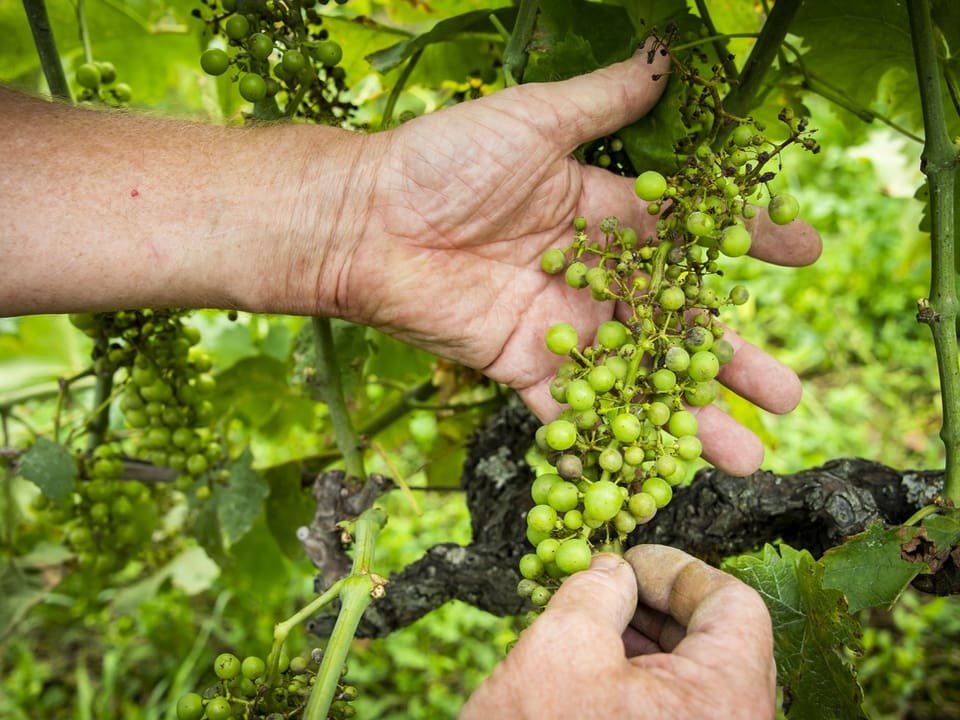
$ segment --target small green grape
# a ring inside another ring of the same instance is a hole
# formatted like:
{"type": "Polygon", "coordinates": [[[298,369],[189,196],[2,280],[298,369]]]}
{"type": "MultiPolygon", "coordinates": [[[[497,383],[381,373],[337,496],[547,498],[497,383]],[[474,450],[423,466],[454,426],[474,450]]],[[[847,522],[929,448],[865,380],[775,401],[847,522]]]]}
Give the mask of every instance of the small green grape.
{"type": "Polygon", "coordinates": [[[615,448],[609,447],[600,452],[598,459],[598,463],[602,470],[612,473],[616,473],[623,467],[623,457],[619,450],[615,448]]]}
{"type": "Polygon", "coordinates": [[[562,482],[563,478],[559,475],[552,473],[546,473],[537,477],[532,484],[531,489],[531,494],[533,501],[537,504],[546,504],[549,492],[555,484],[562,482]]]}
{"type": "Polygon", "coordinates": [[[535,580],[543,574],[545,569],[543,561],[534,553],[529,553],[522,556],[519,562],[519,569],[521,576],[528,579],[535,580]]]}
{"type": "Polygon", "coordinates": [[[565,574],[572,574],[587,569],[590,565],[592,555],[589,544],[582,538],[577,537],[565,540],[560,544],[555,556],[556,565],[565,574]]]}
{"type": "Polygon", "coordinates": [[[298,73],[306,67],[307,63],[305,56],[297,50],[289,50],[282,55],[281,62],[285,70],[289,73],[294,74],[298,73]]]}
{"type": "Polygon", "coordinates": [[[645,492],[639,492],[631,496],[628,502],[628,510],[634,517],[638,523],[644,523],[649,521],[656,513],[658,506],[655,497],[649,493],[645,492]]]}
{"type": "Polygon", "coordinates": [[[343,53],[340,45],[333,41],[328,40],[318,43],[314,51],[314,57],[324,65],[328,67],[333,67],[337,65],[342,58],[343,53]]]}
{"type": "Polygon", "coordinates": [[[263,676],[266,670],[266,666],[264,660],[255,656],[248,656],[243,661],[241,665],[241,671],[243,676],[250,680],[255,680],[263,676]]]}
{"type": "Polygon", "coordinates": [[[656,171],[650,171],[642,172],[636,179],[634,185],[635,193],[640,199],[650,202],[660,200],[663,196],[667,189],[667,182],[663,175],[656,171]]]}
{"type": "Polygon", "coordinates": [[[214,76],[222,75],[229,68],[229,55],[223,50],[219,48],[211,48],[202,53],[200,60],[201,68],[208,74],[214,76]]]}
{"type": "Polygon", "coordinates": [[[547,332],[545,339],[546,346],[553,353],[559,355],[567,355],[578,347],[578,338],[576,330],[569,323],[559,323],[552,326],[547,332]]]}
{"type": "Polygon", "coordinates": [[[565,275],[565,280],[568,285],[575,289],[581,289],[587,287],[587,276],[588,268],[582,261],[575,261],[567,267],[565,275]]]}
{"type": "Polygon", "coordinates": [[[575,444],[577,436],[577,428],[572,422],[562,419],[558,419],[548,424],[546,434],[546,441],[549,447],[554,450],[561,451],[567,450],[575,444]]]}
{"type": "Polygon", "coordinates": [[[564,481],[553,485],[547,496],[547,504],[551,507],[558,513],[564,513],[577,507],[579,503],[579,492],[575,483],[564,481]]]}
{"type": "Polygon", "coordinates": [[[536,547],[536,555],[545,563],[553,562],[560,544],[560,541],[552,537],[548,537],[539,542],[536,547]]]}
{"type": "Polygon", "coordinates": [[[556,524],[558,519],[557,511],[551,506],[546,504],[536,505],[528,511],[527,518],[527,526],[540,532],[547,533],[552,531],[556,524]]]}
{"type": "Polygon", "coordinates": [[[699,211],[694,211],[687,217],[686,224],[687,231],[698,237],[707,237],[712,235],[716,223],[710,214],[699,211]]]}
{"type": "Polygon", "coordinates": [[[569,382],[567,386],[565,395],[566,401],[573,410],[580,411],[585,411],[592,408],[597,394],[588,381],[584,379],[576,379],[569,382]]]}
{"type": "Polygon", "coordinates": [[[664,310],[673,311],[683,308],[686,301],[686,297],[684,292],[680,287],[674,286],[668,286],[661,291],[659,298],[660,305],[664,310]]]}
{"type": "Polygon", "coordinates": [[[564,270],[566,266],[566,258],[563,250],[556,248],[552,248],[545,251],[541,256],[541,269],[545,272],[552,275],[558,274],[564,270]]]}
{"type": "Polygon", "coordinates": [[[200,720],[204,713],[203,699],[199,694],[191,692],[179,698],[176,707],[177,720],[200,720]]]}
{"type": "Polygon", "coordinates": [[[216,675],[221,679],[230,680],[238,676],[241,671],[241,662],[236,656],[230,653],[222,653],[216,659],[214,663],[214,670],[216,675]]]}
{"type": "Polygon", "coordinates": [[[695,353],[691,356],[689,366],[687,371],[690,378],[698,382],[705,382],[716,377],[719,371],[720,363],[719,359],[715,353],[709,350],[704,350],[695,353]]]}
{"type": "Polygon", "coordinates": [[[82,87],[92,90],[97,90],[101,83],[101,76],[100,71],[96,65],[92,63],[84,63],[77,68],[76,75],[77,83],[82,87]]]}
{"type": "Polygon", "coordinates": [[[675,437],[692,436],[697,434],[698,426],[697,417],[690,412],[685,410],[681,410],[671,414],[668,424],[668,431],[675,437]]]}
{"type": "Polygon", "coordinates": [[[590,485],[584,493],[583,501],[585,514],[597,520],[604,522],[612,519],[621,508],[623,504],[623,495],[619,486],[608,480],[600,480],[590,485]]]}
{"type": "Polygon", "coordinates": [[[250,24],[245,15],[234,14],[227,19],[224,26],[224,30],[227,36],[233,40],[241,40],[249,34],[250,28],[250,24]]]}
{"type": "Polygon", "coordinates": [[[729,257],[739,257],[746,254],[750,249],[752,240],[749,231],[742,225],[738,223],[727,227],[722,231],[718,247],[723,254],[729,257]]]}
{"type": "Polygon", "coordinates": [[[266,95],[266,84],[264,78],[258,74],[254,73],[247,73],[240,78],[239,85],[239,91],[241,96],[249,102],[256,102],[263,99],[266,95]]]}
{"type": "Polygon", "coordinates": [[[605,365],[599,365],[592,368],[587,375],[587,381],[592,389],[599,394],[606,393],[612,389],[616,382],[617,378],[614,372],[610,368],[605,365]]]}
{"type": "Polygon", "coordinates": [[[772,198],[768,206],[768,213],[771,221],[778,225],[786,225],[796,219],[799,214],[799,204],[795,197],[785,193],[781,193],[772,198]]]}
{"type": "Polygon", "coordinates": [[[206,720],[230,720],[233,716],[232,708],[229,702],[226,698],[218,696],[208,701],[206,708],[206,720]]]}
{"type": "Polygon", "coordinates": [[[641,487],[641,492],[652,496],[658,510],[664,507],[669,503],[672,498],[672,488],[666,480],[658,477],[651,477],[644,481],[641,487]]]}
{"type": "Polygon", "coordinates": [[[597,342],[606,349],[611,350],[617,350],[627,343],[630,337],[628,328],[621,322],[614,320],[604,322],[600,325],[597,331],[597,342]]]}
{"type": "Polygon", "coordinates": [[[530,595],[530,599],[533,604],[539,607],[547,605],[552,594],[549,589],[541,585],[534,589],[530,595]]]}
{"type": "Polygon", "coordinates": [[[640,436],[642,429],[642,425],[639,419],[634,415],[625,411],[616,416],[611,424],[611,429],[616,439],[623,444],[627,445],[636,441],[640,436]]]}
{"type": "Polygon", "coordinates": [[[270,56],[274,49],[274,42],[267,34],[257,32],[250,36],[247,42],[249,52],[251,56],[258,60],[264,60],[270,56]]]}
{"type": "Polygon", "coordinates": [[[700,457],[702,450],[702,445],[700,440],[694,434],[677,438],[677,453],[680,458],[689,461],[700,457]]]}

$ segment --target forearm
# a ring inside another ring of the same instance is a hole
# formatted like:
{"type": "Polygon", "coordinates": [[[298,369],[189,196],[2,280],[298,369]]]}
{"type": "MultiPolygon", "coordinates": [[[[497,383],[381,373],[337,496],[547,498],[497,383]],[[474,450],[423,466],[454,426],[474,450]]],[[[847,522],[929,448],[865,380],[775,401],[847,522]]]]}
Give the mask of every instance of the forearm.
{"type": "Polygon", "coordinates": [[[87,111],[30,98],[0,88],[0,156],[5,160],[0,182],[0,265],[5,271],[0,287],[0,315],[166,306],[221,307],[297,313],[333,313],[335,277],[347,243],[356,242],[364,210],[347,200],[361,195],[364,136],[330,128],[290,125],[234,129],[120,113],[87,111]]]}

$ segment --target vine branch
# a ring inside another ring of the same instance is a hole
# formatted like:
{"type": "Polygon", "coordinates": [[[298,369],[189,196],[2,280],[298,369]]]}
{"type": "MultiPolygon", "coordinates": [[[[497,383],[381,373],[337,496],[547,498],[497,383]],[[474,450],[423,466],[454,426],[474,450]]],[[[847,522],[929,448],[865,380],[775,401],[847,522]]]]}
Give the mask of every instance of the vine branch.
{"type": "Polygon", "coordinates": [[[956,326],[958,305],[955,272],[955,220],[954,213],[958,157],[948,132],[929,0],[908,0],[907,5],[923,114],[925,142],[921,157],[921,168],[926,176],[930,201],[931,284],[929,301],[921,298],[918,319],[931,327],[936,351],[943,408],[943,420],[940,435],[946,449],[945,480],[945,496],[956,503],[960,502],[960,371],[958,357],[956,326]]]}
{"type": "Polygon", "coordinates": [[[534,28],[538,9],[538,0],[521,0],[515,24],[504,49],[503,58],[503,67],[506,86],[516,85],[521,82],[528,58],[527,48],[534,28]]]}
{"type": "Polygon", "coordinates": [[[336,350],[329,318],[313,317],[312,322],[315,338],[318,362],[312,381],[319,397],[327,406],[335,436],[335,441],[342,456],[347,474],[361,481],[366,477],[363,461],[361,445],[347,409],[336,354],[336,350]]]}
{"type": "Polygon", "coordinates": [[[23,0],[23,5],[39,56],[42,69],[50,91],[53,96],[72,102],[72,97],[50,24],[44,0],[23,0]]]}

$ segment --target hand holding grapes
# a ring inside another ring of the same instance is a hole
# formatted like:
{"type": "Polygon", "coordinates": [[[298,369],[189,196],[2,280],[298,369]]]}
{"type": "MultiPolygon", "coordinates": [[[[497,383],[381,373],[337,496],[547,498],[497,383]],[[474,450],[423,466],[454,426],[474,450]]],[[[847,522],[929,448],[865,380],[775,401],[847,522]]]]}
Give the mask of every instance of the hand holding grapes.
{"type": "MultiPolygon", "coordinates": [[[[665,84],[666,59],[641,49],[632,60],[561,83],[522,86],[411,121],[395,130],[369,138],[368,152],[379,159],[377,172],[370,186],[365,238],[359,247],[343,247],[347,259],[327,264],[337,271],[335,282],[322,276],[318,285],[336,286],[335,313],[378,327],[436,353],[462,361],[519,390],[530,408],[547,420],[558,412],[547,387],[560,360],[543,346],[545,329],[562,319],[573,323],[582,339],[592,339],[598,326],[618,312],[614,303],[588,303],[562,280],[542,273],[539,260],[545,249],[566,245],[575,217],[598,220],[613,207],[624,225],[648,229],[654,222],[634,194],[633,180],[578,163],[570,154],[579,143],[612,132],[650,110],[665,84]]],[[[729,387],[775,413],[791,410],[799,399],[799,383],[792,372],[732,333],[726,334],[737,353],[719,376],[729,387]]],[[[763,456],[759,441],[713,406],[698,409],[705,455],[721,468],[739,475],[757,469],[763,456]]],[[[809,226],[799,222],[777,227],[762,215],[754,222],[753,256],[790,266],[811,263],[819,254],[820,240],[809,226]]]]}
{"type": "Polygon", "coordinates": [[[590,569],[568,577],[539,618],[523,634],[505,660],[475,692],[461,714],[464,719],[497,717],[530,718],[640,717],[656,719],[708,717],[773,718],[776,693],[771,622],[761,598],[748,586],[672,547],[645,545],[629,550],[623,559],[608,555],[598,555],[590,569]]]}

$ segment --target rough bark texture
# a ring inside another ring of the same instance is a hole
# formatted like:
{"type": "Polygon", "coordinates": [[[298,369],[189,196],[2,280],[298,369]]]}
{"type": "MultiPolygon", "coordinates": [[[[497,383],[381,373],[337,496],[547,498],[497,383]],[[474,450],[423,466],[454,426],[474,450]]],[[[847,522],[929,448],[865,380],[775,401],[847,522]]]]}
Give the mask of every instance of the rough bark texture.
{"type": "MultiPolygon", "coordinates": [[[[899,525],[921,507],[930,504],[942,488],[943,472],[897,471],[864,459],[838,459],[818,467],[782,477],[763,470],[747,477],[732,477],[710,467],[699,472],[690,487],[676,487],[673,501],[631,537],[631,543],[669,544],[714,563],[727,556],[752,551],[766,542],[781,540],[796,548],[805,548],[816,556],[878,520],[899,525]]],[[[451,544],[435,545],[418,561],[390,580],[386,597],[369,608],[357,633],[361,637],[379,637],[410,623],[449,600],[459,599],[496,614],[514,614],[530,608],[516,596],[518,558],[527,551],[525,513],[532,503],[528,494],[532,475],[524,459],[539,423],[520,402],[509,402],[474,435],[461,478],[472,520],[473,542],[465,547],[451,544]]],[[[943,593],[960,591],[960,576],[951,556],[939,574],[918,578],[925,590],[943,593]]],[[[315,619],[310,630],[324,636],[332,627],[333,617],[315,619]]]]}

